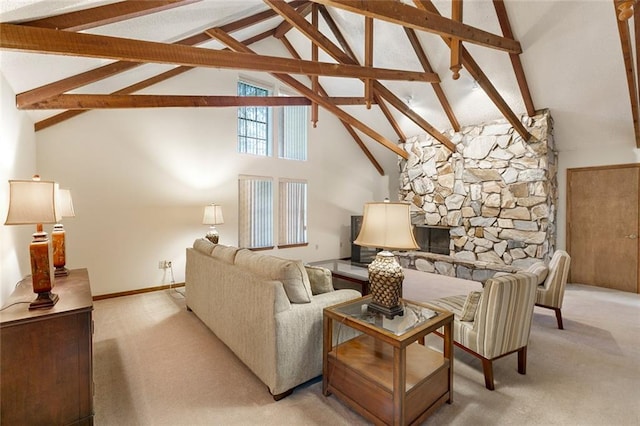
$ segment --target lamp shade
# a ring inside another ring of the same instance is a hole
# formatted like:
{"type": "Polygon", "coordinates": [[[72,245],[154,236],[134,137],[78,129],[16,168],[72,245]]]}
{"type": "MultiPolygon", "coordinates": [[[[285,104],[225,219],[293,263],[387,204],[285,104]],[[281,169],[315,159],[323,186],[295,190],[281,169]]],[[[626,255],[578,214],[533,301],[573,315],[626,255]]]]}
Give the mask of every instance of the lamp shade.
{"type": "Polygon", "coordinates": [[[59,213],[61,217],[75,217],[75,214],[73,206],[71,194],[70,190],[66,189],[60,189],[58,193],[58,204],[57,209],[59,209],[59,213]]]}
{"type": "Polygon", "coordinates": [[[10,194],[9,207],[6,220],[4,225],[16,225],[56,223],[60,218],[60,214],[56,205],[58,186],[55,182],[50,181],[30,180],[10,180],[10,194]]]}
{"type": "Polygon", "coordinates": [[[401,202],[373,202],[365,204],[363,221],[360,232],[354,243],[361,246],[379,248],[390,250],[411,250],[419,248],[413,235],[410,217],[409,204],[401,202]]]}
{"type": "Polygon", "coordinates": [[[211,204],[206,206],[204,210],[203,221],[202,223],[206,225],[215,225],[224,223],[223,215],[221,206],[215,204],[211,204]]]}

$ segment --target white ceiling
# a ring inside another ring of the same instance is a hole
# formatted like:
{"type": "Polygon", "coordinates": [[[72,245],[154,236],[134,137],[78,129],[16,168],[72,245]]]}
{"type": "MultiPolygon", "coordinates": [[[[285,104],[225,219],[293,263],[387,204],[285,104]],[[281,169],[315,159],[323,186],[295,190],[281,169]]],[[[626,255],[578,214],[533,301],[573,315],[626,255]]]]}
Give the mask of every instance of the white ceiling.
{"type": "MultiPolygon", "coordinates": [[[[550,109],[555,122],[555,136],[557,149],[567,151],[604,144],[635,147],[629,98],[612,0],[553,1],[541,0],[505,0],[513,32],[523,49],[521,57],[535,107],[550,109]]],[[[138,18],[89,30],[90,33],[163,42],[171,42],[268,8],[261,0],[205,0],[138,18]]],[[[454,81],[449,70],[449,51],[438,36],[419,31],[420,39],[434,69],[440,75],[443,87],[461,126],[503,118],[481,89],[472,90],[473,81],[465,70],[459,80],[454,81]]],[[[16,94],[108,63],[103,60],[0,51],[0,69],[16,94]]],[[[379,67],[423,71],[402,29],[397,25],[375,21],[374,65],[379,67]]],[[[508,55],[503,52],[465,43],[467,48],[516,114],[522,114],[525,110],[508,55]]],[[[1,0],[0,5],[0,22],[19,22],[113,2],[96,0],[1,0]]],[[[451,127],[429,84],[410,82],[384,82],[390,89],[438,129],[443,130],[451,127]]],[[[464,0],[464,23],[502,35],[490,0],[464,0]]],[[[331,8],[331,13],[358,56],[362,59],[364,23],[361,16],[331,8]]],[[[397,138],[375,107],[368,111],[363,107],[344,107],[349,112],[392,140],[397,138]]],[[[363,83],[353,79],[321,78],[330,96],[363,95],[363,83]]],[[[120,74],[99,86],[104,93],[126,86],[167,66],[146,65],[146,70],[120,74]]],[[[306,59],[310,57],[310,42],[293,29],[287,36],[306,59]]],[[[234,37],[242,39],[277,25],[283,19],[276,17],[252,29],[234,33],[234,37]]],[[[405,133],[409,136],[423,132],[411,122],[393,110],[405,133]]],[[[450,16],[450,1],[435,1],[442,15],[450,16]]],[[[31,111],[30,115],[36,121],[60,111],[31,111]]],[[[88,87],[77,92],[96,93],[98,86],[88,87]]],[[[200,47],[219,48],[213,41],[200,47]]],[[[333,40],[329,31],[321,24],[321,30],[333,40]]],[[[332,62],[325,54],[320,60],[332,62]]]]}

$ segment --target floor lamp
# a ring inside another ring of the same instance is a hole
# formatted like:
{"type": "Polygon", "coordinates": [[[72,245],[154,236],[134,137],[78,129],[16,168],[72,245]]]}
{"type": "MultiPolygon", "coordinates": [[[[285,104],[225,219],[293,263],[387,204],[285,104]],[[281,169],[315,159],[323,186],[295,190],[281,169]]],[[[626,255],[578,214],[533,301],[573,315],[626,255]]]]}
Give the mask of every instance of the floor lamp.
{"type": "Polygon", "coordinates": [[[383,249],[368,267],[370,288],[372,299],[369,305],[370,310],[379,312],[391,319],[395,316],[403,314],[403,308],[400,303],[400,298],[402,294],[402,285],[404,277],[402,269],[395,256],[390,250],[415,250],[419,247],[415,240],[412,229],[410,217],[409,204],[402,202],[386,202],[365,203],[363,220],[360,232],[354,243],[362,246],[383,249]]]}
{"type": "Polygon", "coordinates": [[[33,290],[38,296],[30,305],[29,309],[51,308],[58,300],[58,295],[52,293],[51,270],[49,258],[49,242],[47,233],[43,231],[43,224],[55,223],[60,219],[59,214],[56,210],[57,184],[51,181],[41,181],[39,176],[34,176],[33,180],[9,180],[10,188],[9,208],[5,225],[17,225],[36,224],[36,229],[30,247],[30,255],[33,290]]]}

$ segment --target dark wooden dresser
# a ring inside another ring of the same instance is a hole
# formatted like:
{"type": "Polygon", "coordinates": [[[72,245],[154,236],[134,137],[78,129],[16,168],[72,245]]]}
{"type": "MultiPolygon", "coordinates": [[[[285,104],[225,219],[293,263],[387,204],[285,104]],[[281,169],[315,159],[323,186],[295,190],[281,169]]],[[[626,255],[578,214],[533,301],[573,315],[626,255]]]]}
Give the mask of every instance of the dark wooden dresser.
{"type": "MultiPolygon", "coordinates": [[[[5,425],[27,424],[32,425],[93,425],[92,327],[92,314],[93,306],[88,271],[84,269],[71,270],[67,277],[56,277],[52,291],[59,295],[59,301],[52,309],[28,310],[28,303],[22,303],[11,306],[0,312],[0,337],[1,391],[0,424],[5,425]]],[[[35,298],[29,276],[19,284],[5,305],[18,301],[29,301],[35,298]]]]}

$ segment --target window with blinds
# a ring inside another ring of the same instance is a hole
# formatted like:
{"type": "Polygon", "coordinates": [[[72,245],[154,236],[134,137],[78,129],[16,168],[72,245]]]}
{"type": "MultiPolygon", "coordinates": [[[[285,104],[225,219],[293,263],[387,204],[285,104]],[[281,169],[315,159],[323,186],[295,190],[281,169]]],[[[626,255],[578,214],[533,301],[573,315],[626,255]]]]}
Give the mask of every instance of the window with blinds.
{"type": "Polygon", "coordinates": [[[273,238],[274,232],[273,179],[269,177],[241,176],[239,179],[239,246],[246,248],[270,248],[274,246],[273,238]]]}
{"type": "MultiPolygon", "coordinates": [[[[271,156],[271,112],[269,107],[254,106],[254,107],[237,107],[238,123],[238,152],[264,156],[271,156]]],[[[268,96],[270,90],[239,80],[237,88],[238,96],[268,96]]]]}
{"type": "Polygon", "coordinates": [[[307,142],[308,110],[308,106],[285,106],[280,109],[279,113],[279,135],[278,142],[280,158],[304,161],[307,161],[307,142]]]}
{"type": "Polygon", "coordinates": [[[279,183],[279,231],[278,246],[283,247],[297,245],[307,244],[307,182],[300,180],[281,179],[279,183]]]}

